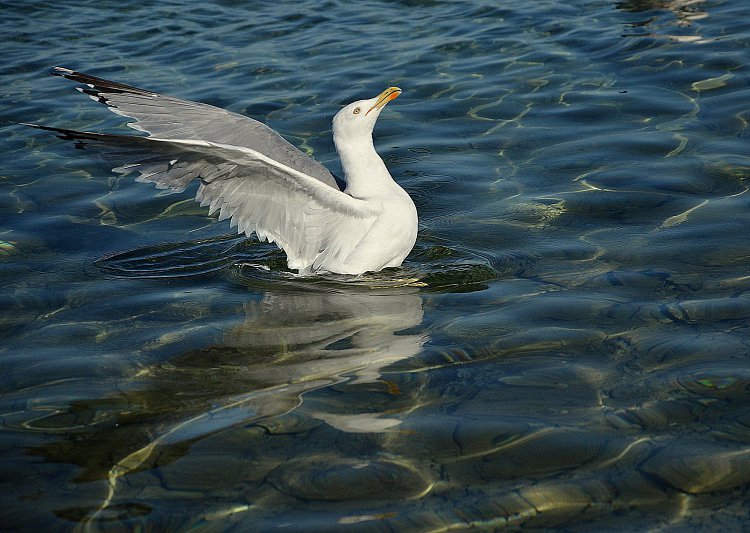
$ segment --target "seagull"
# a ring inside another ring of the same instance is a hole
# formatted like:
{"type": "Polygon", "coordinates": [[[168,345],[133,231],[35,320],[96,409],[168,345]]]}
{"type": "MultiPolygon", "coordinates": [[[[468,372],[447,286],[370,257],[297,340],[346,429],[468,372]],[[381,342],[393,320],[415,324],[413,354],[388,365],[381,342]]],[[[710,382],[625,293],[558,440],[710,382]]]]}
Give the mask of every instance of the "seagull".
{"type": "Polygon", "coordinates": [[[277,244],[286,254],[288,267],[304,275],[323,272],[354,275],[400,266],[415,244],[418,224],[416,207],[407,192],[395,182],[373,144],[372,134],[376,121],[386,104],[401,94],[399,87],[389,87],[374,98],[356,101],[344,107],[333,117],[333,140],[341,161],[345,183],[341,183],[326,167],[300,151],[265,124],[242,115],[203,103],[184,100],[55,66],[50,73],[83,84],[77,89],[120,115],[136,119],[127,125],[149,135],[145,136],[86,132],[34,124],[25,125],[53,132],[63,139],[74,141],[76,149],[94,148],[121,162],[112,172],[122,174],[139,173],[136,181],[153,183],[158,188],[181,192],[194,180],[200,181],[195,199],[212,214],[218,211],[220,220],[228,219],[238,232],[277,244]]]}

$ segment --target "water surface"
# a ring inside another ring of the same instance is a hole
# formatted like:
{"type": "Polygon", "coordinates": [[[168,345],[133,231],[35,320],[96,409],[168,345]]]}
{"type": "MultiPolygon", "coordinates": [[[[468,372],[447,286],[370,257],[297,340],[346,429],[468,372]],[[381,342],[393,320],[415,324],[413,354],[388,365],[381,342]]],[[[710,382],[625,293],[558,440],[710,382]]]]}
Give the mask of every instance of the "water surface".
{"type": "Polygon", "coordinates": [[[742,1],[419,2],[295,3],[84,2],[4,4],[0,186],[0,338],[0,527],[11,530],[420,531],[530,529],[679,531],[746,527],[750,482],[750,230],[750,127],[750,27],[742,1]],[[171,196],[109,172],[113,164],[10,121],[125,133],[125,121],[76,93],[71,82],[47,75],[56,64],[184,98],[200,100],[263,120],[337,173],[339,167],[330,136],[330,119],[342,105],[398,84],[405,92],[380,115],[375,143],[397,181],[413,196],[421,217],[417,245],[402,267],[355,279],[327,276],[299,279],[284,269],[284,257],[275,247],[239,238],[191,200],[196,188],[171,196]]]}

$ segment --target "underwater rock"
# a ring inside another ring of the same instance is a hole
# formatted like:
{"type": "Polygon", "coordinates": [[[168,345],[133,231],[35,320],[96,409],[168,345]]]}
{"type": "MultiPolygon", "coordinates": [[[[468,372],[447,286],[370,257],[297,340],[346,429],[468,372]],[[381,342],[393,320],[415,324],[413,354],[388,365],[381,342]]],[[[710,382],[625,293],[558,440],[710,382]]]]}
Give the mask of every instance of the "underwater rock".
{"type": "Polygon", "coordinates": [[[272,473],[270,479],[273,486],[283,493],[306,500],[341,501],[354,500],[400,500],[414,498],[424,495],[431,489],[432,484],[411,466],[388,459],[348,458],[318,455],[290,461],[272,473]]]}
{"type": "Polygon", "coordinates": [[[689,450],[678,446],[663,449],[642,464],[639,470],[655,476],[670,486],[691,494],[699,494],[729,490],[750,483],[750,448],[733,450],[727,448],[711,447],[706,445],[689,450]]]}

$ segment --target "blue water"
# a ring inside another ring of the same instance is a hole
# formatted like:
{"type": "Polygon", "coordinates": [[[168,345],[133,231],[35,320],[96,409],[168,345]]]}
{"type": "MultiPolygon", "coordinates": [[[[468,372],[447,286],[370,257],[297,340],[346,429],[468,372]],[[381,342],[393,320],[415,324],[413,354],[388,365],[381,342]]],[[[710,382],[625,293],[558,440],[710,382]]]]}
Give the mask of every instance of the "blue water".
{"type": "Polygon", "coordinates": [[[747,528],[750,475],[750,155],[750,26],[744,1],[458,1],[268,2],[81,2],[32,1],[2,4],[0,212],[0,529],[47,531],[442,531],[523,529],[692,531],[747,528]],[[413,196],[421,218],[417,245],[402,267],[359,278],[292,276],[276,247],[240,238],[191,200],[196,188],[171,196],[110,172],[115,163],[13,122],[127,133],[126,121],[74,91],[75,84],[47,73],[55,64],[187,99],[203,101],[262,120],[337,173],[329,121],[342,105],[398,84],[405,92],[383,111],[376,128],[376,146],[397,181],[413,196]]]}

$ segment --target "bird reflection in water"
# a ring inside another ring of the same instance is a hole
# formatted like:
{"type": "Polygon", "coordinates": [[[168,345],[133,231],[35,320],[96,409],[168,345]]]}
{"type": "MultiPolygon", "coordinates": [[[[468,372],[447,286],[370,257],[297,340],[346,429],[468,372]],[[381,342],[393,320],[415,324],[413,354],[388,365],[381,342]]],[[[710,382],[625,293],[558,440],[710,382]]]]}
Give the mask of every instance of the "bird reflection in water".
{"type": "Polygon", "coordinates": [[[428,338],[420,329],[423,317],[422,300],[416,287],[369,288],[310,284],[309,290],[267,291],[260,300],[243,304],[244,316],[225,331],[219,343],[182,353],[139,373],[139,386],[120,398],[70,406],[79,412],[99,410],[99,421],[32,452],[51,461],[77,464],[83,468],[78,481],[107,480],[107,490],[98,506],[88,508],[84,521],[92,523],[107,519],[121,497],[127,498],[130,484],[121,482],[127,475],[162,467],[190,454],[191,445],[225,430],[288,424],[289,415],[312,427],[322,423],[342,432],[391,432],[399,423],[399,409],[409,410],[409,400],[399,393],[398,387],[383,380],[382,371],[390,364],[417,355],[428,338]],[[331,403],[310,401],[303,407],[303,394],[333,386],[363,385],[377,388],[381,397],[389,397],[386,414],[375,405],[353,399],[331,403]]]}
{"type": "MultiPolygon", "coordinates": [[[[252,398],[265,391],[279,391],[272,395],[274,404],[282,396],[297,404],[304,392],[339,383],[360,384],[382,381],[381,370],[390,364],[418,354],[427,338],[424,334],[407,331],[420,325],[423,317],[422,301],[415,287],[403,287],[393,289],[337,290],[330,292],[267,292],[261,301],[244,304],[245,321],[227,332],[224,339],[225,356],[221,358],[221,364],[238,368],[252,380],[256,389],[248,395],[252,398]]],[[[315,412],[311,414],[344,431],[377,431],[397,424],[398,420],[383,417],[378,413],[351,415],[337,415],[333,413],[315,412]]],[[[203,359],[201,353],[195,353],[176,361],[177,365],[203,359]]],[[[268,411],[266,417],[282,414],[268,411]]]]}

